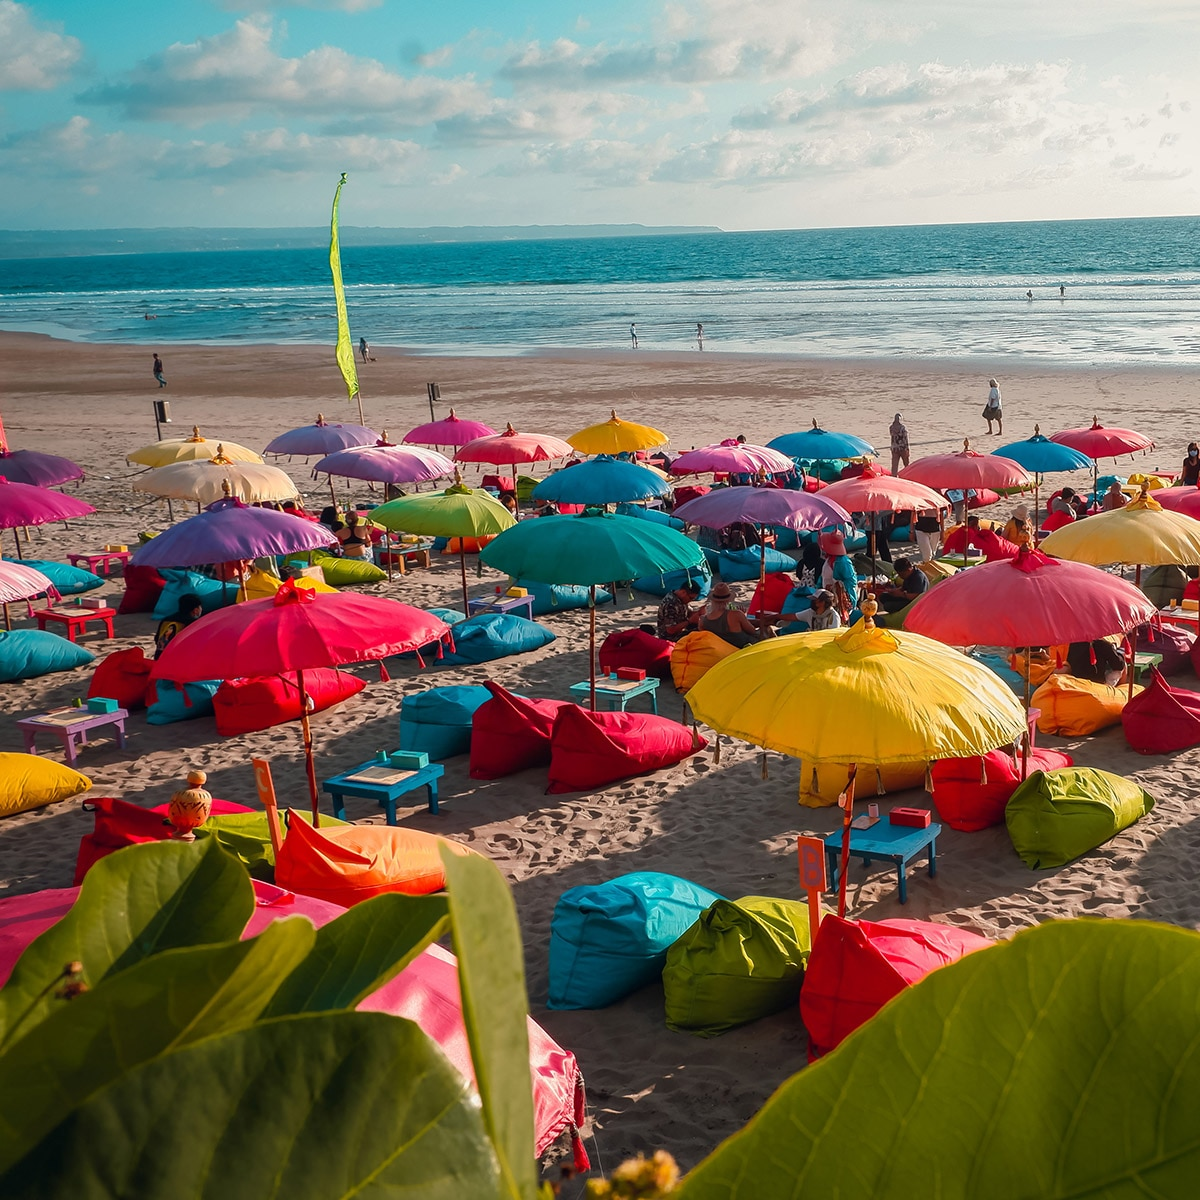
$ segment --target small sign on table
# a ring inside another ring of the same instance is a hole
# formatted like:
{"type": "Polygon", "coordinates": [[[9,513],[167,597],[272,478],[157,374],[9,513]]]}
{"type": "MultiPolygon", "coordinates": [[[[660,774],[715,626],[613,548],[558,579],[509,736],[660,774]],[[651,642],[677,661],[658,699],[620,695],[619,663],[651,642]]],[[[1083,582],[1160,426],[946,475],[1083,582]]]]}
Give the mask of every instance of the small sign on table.
{"type": "Polygon", "coordinates": [[[825,848],[823,839],[816,837],[802,837],[798,841],[800,887],[807,892],[810,927],[810,944],[815,941],[821,918],[820,897],[827,887],[825,848]]]}

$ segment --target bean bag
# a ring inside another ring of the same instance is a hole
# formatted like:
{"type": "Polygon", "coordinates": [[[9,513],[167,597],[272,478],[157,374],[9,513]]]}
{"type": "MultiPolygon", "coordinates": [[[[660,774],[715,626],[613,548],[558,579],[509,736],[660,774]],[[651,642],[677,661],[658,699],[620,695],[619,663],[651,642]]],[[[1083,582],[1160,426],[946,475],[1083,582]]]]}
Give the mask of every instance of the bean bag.
{"type": "Polygon", "coordinates": [[[71,768],[35,754],[0,752],[0,817],[27,811],[71,797],[91,787],[90,779],[71,768]]]}
{"type": "MultiPolygon", "coordinates": [[[[1057,645],[1048,648],[1044,658],[1034,654],[1027,670],[1031,686],[1035,688],[1050,678],[1067,663],[1068,645],[1057,645]]],[[[1014,652],[1009,659],[1010,666],[1020,679],[1022,691],[1027,672],[1026,656],[1024,652],[1014,652]]]]}
{"type": "Polygon", "coordinates": [[[448,625],[454,625],[466,620],[466,614],[458,610],[454,609],[444,608],[435,606],[424,610],[436,616],[448,625]]]}
{"type": "Polygon", "coordinates": [[[829,914],[822,919],[808,962],[800,998],[800,1015],[809,1036],[809,1061],[832,1050],[892,998],[933,971],[991,943],[981,936],[945,924],[903,919],[889,919],[876,922],[845,920],[829,914]]]}
{"type": "Polygon", "coordinates": [[[387,573],[367,558],[342,558],[314,551],[312,557],[313,564],[321,567],[327,585],[337,587],[378,583],[387,579],[387,573]]]}
{"type": "Polygon", "coordinates": [[[476,708],[471,719],[470,742],[470,777],[476,779],[495,779],[535,766],[549,764],[551,756],[551,734],[558,711],[572,702],[549,699],[530,699],[515,695],[492,681],[487,681],[484,686],[491,697],[476,708]]]}
{"type": "Polygon", "coordinates": [[[1009,665],[1009,660],[1000,656],[975,653],[968,656],[986,667],[998,676],[1018,695],[1024,695],[1024,677],[1009,665]]]}
{"type": "Polygon", "coordinates": [[[1189,581],[1189,577],[1180,565],[1172,564],[1161,564],[1148,569],[1141,579],[1140,590],[1160,608],[1167,607],[1172,600],[1180,600],[1189,581]]]}
{"type": "MultiPolygon", "coordinates": [[[[268,572],[255,568],[250,573],[237,595],[238,602],[266,598],[274,595],[282,585],[282,580],[268,572]]],[[[316,578],[302,576],[294,580],[297,588],[326,593],[336,592],[337,588],[316,578]]]]}
{"type": "Polygon", "coordinates": [[[640,668],[656,678],[666,679],[671,677],[671,657],[675,643],[657,637],[643,630],[636,629],[611,633],[605,639],[598,652],[599,667],[602,673],[610,673],[622,667],[640,668]]]}
{"type": "Polygon", "coordinates": [[[64,563],[47,560],[25,559],[19,560],[6,557],[3,561],[18,562],[41,573],[49,579],[59,593],[64,596],[90,591],[102,586],[106,580],[89,571],[64,563]]]}
{"type": "Polygon", "coordinates": [[[160,679],[152,682],[146,693],[147,707],[147,723],[155,725],[167,724],[214,714],[213,697],[223,681],[219,680],[192,682],[181,685],[175,682],[160,679]]]}
{"type": "Polygon", "coordinates": [[[710,1037],[797,1004],[811,943],[806,902],[751,896],[734,901],[716,900],[668,950],[662,974],[667,1028],[710,1037]]]}
{"type": "Polygon", "coordinates": [[[667,572],[663,575],[642,577],[633,581],[634,590],[653,595],[662,596],[681,587],[686,580],[694,581],[700,588],[699,599],[706,597],[711,587],[711,577],[708,572],[699,568],[667,572]]]}
{"type": "Polygon", "coordinates": [[[673,490],[676,508],[691,500],[707,494],[712,491],[711,486],[702,484],[675,486],[673,490]]]}
{"type": "Polygon", "coordinates": [[[697,630],[682,637],[675,644],[671,654],[671,674],[677,691],[686,693],[718,662],[736,652],[736,648],[715,634],[708,631],[697,630]]]}
{"type": "Polygon", "coordinates": [[[967,506],[970,510],[987,507],[998,502],[1001,498],[1000,493],[992,489],[980,488],[974,489],[974,495],[968,497],[967,506]]]}
{"type": "Polygon", "coordinates": [[[1181,626],[1164,624],[1160,627],[1142,626],[1136,632],[1135,651],[1162,655],[1162,660],[1157,669],[1165,676],[1176,675],[1192,664],[1191,654],[1197,639],[1195,635],[1181,626]]]}
{"type": "MultiPolygon", "coordinates": [[[[227,738],[257,731],[300,718],[301,713],[300,696],[295,674],[224,680],[213,696],[213,708],[218,733],[227,738]]],[[[311,701],[310,713],[323,711],[361,692],[365,686],[364,680],[334,669],[324,668],[305,672],[305,690],[311,701]]]]}
{"type": "Polygon", "coordinates": [[[795,581],[792,575],[781,573],[772,573],[756,586],[752,599],[747,609],[748,615],[754,616],[761,611],[776,613],[783,612],[783,605],[791,593],[795,585],[795,581]]]}
{"type": "MultiPolygon", "coordinates": [[[[516,585],[525,588],[533,598],[532,610],[534,617],[553,613],[588,607],[590,592],[589,587],[566,585],[552,585],[526,580],[516,581],[516,585]]],[[[596,605],[609,602],[613,599],[611,592],[597,587],[596,592],[596,605]]]]}
{"type": "Polygon", "coordinates": [[[132,712],[146,707],[146,697],[153,661],[146,658],[142,647],[131,647],[126,649],[112,652],[99,662],[93,674],[87,693],[88,697],[104,697],[115,699],[120,707],[132,712]]]}
{"type": "Polygon", "coordinates": [[[717,554],[713,570],[719,573],[723,581],[730,583],[757,580],[762,572],[762,564],[765,559],[765,570],[769,574],[795,571],[796,563],[794,559],[770,547],[753,546],[740,550],[723,550],[717,554]]]}
{"type": "Polygon", "coordinates": [[[444,890],[446,880],[438,848],[443,845],[459,856],[475,853],[463,844],[414,829],[381,825],[327,826],[323,818],[321,828],[315,829],[288,811],[286,835],[275,862],[275,884],[301,894],[348,907],[375,896],[389,892],[423,895],[444,890]]]}
{"type": "Polygon", "coordinates": [[[488,535],[478,538],[450,538],[440,550],[440,554],[457,556],[460,552],[460,546],[462,554],[478,554],[496,535],[488,535]]]}
{"type": "Polygon", "coordinates": [[[618,514],[646,520],[681,531],[686,528],[684,522],[659,509],[648,508],[638,504],[623,502],[617,504],[615,510],[618,514]]]}
{"type": "Polygon", "coordinates": [[[1013,847],[1028,867],[1045,869],[1061,866],[1097,847],[1153,809],[1155,800],[1133,781],[1095,768],[1074,767],[1032,774],[1016,789],[1005,810],[1005,820],[1013,847]]]}
{"type": "MultiPolygon", "coordinates": [[[[1086,736],[1119,722],[1128,695],[1126,686],[1110,687],[1105,684],[1061,674],[1052,674],[1033,694],[1030,705],[1042,710],[1036,726],[1042,733],[1063,736],[1086,736]]],[[[1144,689],[1136,685],[1132,690],[1135,697],[1144,689]]]]}
{"type": "Polygon", "coordinates": [[[163,569],[161,573],[165,581],[164,585],[153,610],[153,616],[159,620],[174,616],[178,612],[181,599],[185,595],[192,594],[200,599],[203,612],[208,613],[235,602],[238,591],[237,587],[194,571],[178,569],[163,569]]]}
{"type": "MultiPolygon", "coordinates": [[[[867,800],[872,796],[924,787],[926,776],[925,762],[882,765],[878,768],[866,767],[860,768],[856,777],[856,800],[867,800]]],[[[823,764],[812,766],[802,765],[798,800],[803,806],[815,808],[832,806],[847,786],[848,764],[823,764]]]]}
{"type": "Polygon", "coordinates": [[[1200,745],[1200,694],[1168,685],[1159,671],[1152,669],[1148,686],[1125,705],[1121,715],[1126,739],[1130,747],[1142,754],[1167,754],[1200,745]]]}
{"type": "Polygon", "coordinates": [[[439,661],[444,664],[473,665],[539,649],[555,640],[555,635],[551,630],[535,621],[509,613],[481,613],[454,626],[454,651],[445,653],[439,661]]]}
{"type": "Polygon", "coordinates": [[[596,790],[627,777],[651,772],[675,764],[704,747],[706,741],[679,723],[665,717],[640,713],[616,712],[590,712],[575,704],[564,704],[556,716],[552,730],[548,793],[596,790]]]}
{"type": "Polygon", "coordinates": [[[400,722],[400,750],[426,752],[432,760],[440,760],[469,752],[471,748],[473,715],[477,709],[492,698],[492,692],[485,686],[459,685],[439,687],[405,696],[402,704],[400,722]]]}
{"type": "Polygon", "coordinates": [[[1060,511],[1049,514],[1041,523],[1040,531],[1044,533],[1049,533],[1072,523],[1076,518],[1072,515],[1060,511]]]}
{"type": "Polygon", "coordinates": [[[94,661],[95,655],[83,647],[57,634],[47,631],[23,629],[11,631],[0,631],[0,682],[11,682],[35,678],[56,672],[71,670],[94,661]]]}
{"type": "Polygon", "coordinates": [[[158,568],[126,563],[123,571],[124,591],[118,610],[118,614],[153,612],[166,582],[158,568]]]}
{"type": "Polygon", "coordinates": [[[710,905],[723,898],[718,894],[674,875],[635,871],[600,884],[572,888],[562,894],[555,907],[550,931],[548,1008],[555,1009],[592,1009],[605,1007],[661,977],[669,947],[693,925],[710,905]]]}
{"type": "MultiPolygon", "coordinates": [[[[934,761],[931,771],[933,800],[942,821],[954,829],[962,831],[977,831],[1003,822],[1005,809],[1009,799],[1021,781],[1021,757],[1004,750],[995,750],[982,757],[953,758],[934,761]]],[[[1072,766],[1074,760],[1067,753],[1046,749],[1034,749],[1029,753],[1028,772],[1053,770],[1072,766]]]]}

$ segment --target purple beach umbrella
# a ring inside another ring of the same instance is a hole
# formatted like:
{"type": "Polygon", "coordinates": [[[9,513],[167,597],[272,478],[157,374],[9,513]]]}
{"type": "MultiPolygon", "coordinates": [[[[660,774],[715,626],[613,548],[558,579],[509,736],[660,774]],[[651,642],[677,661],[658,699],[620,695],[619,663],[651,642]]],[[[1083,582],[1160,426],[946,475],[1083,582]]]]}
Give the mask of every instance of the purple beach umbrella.
{"type": "Polygon", "coordinates": [[[46,453],[29,450],[9,450],[0,446],[0,476],[12,482],[47,488],[84,477],[84,469],[70,459],[46,453]]]}
{"type": "Polygon", "coordinates": [[[353,447],[325,456],[314,465],[313,474],[323,473],[348,478],[394,485],[417,483],[450,476],[455,472],[454,463],[436,451],[415,446],[399,446],[384,441],[374,445],[353,447]]]}
{"type": "Polygon", "coordinates": [[[379,434],[364,426],[351,424],[327,423],[323,414],[318,414],[315,424],[290,430],[272,440],[264,450],[264,454],[305,457],[329,455],[337,451],[358,446],[373,445],[379,441],[379,434]]]}

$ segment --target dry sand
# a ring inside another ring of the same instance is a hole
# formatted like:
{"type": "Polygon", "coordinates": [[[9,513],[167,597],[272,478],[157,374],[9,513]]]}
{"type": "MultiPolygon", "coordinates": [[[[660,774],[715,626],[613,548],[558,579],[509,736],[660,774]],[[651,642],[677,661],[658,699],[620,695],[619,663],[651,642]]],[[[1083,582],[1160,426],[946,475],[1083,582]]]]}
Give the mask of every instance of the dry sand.
{"type": "MultiPolygon", "coordinates": [[[[403,823],[455,837],[490,856],[512,883],[522,922],[532,1013],[581,1062],[590,1094],[600,1166],[610,1169],[629,1153],[666,1146],[688,1167],[743,1124],[785,1078],[805,1065],[805,1032],[792,1011],[708,1041],[664,1029],[660,988],[650,987],[606,1011],[546,1012],[548,924],[563,890],[637,869],[675,872],[729,895],[798,896],[795,836],[833,830],[836,811],[799,808],[796,764],[773,755],[765,782],[752,748],[726,744],[719,765],[700,753],[676,768],[585,795],[547,797],[538,770],[483,785],[469,782],[465,757],[447,762],[441,815],[402,809],[403,823]]],[[[375,362],[360,365],[368,423],[398,437],[429,417],[424,384],[435,380],[463,416],[563,435],[617,412],[667,429],[677,450],[741,432],[754,442],[819,422],[885,444],[892,414],[903,411],[916,455],[954,448],[965,434],[989,449],[981,418],[987,373],[959,366],[897,362],[833,363],[715,354],[622,354],[511,358],[422,358],[379,347],[375,362]]],[[[78,493],[100,509],[89,521],[34,532],[29,555],[56,558],[161,525],[166,514],[130,491],[125,453],[154,439],[151,399],[170,400],[176,437],[198,422],[204,432],[260,449],[276,433],[316,418],[355,420],[327,348],[89,346],[0,334],[4,419],[12,446],[64,453],[89,472],[78,493]],[[159,392],[149,370],[153,349],[163,352],[169,388],[159,392]]],[[[1134,916],[1200,927],[1200,902],[1192,883],[1200,832],[1188,806],[1199,797],[1196,751],[1166,759],[1134,755],[1118,727],[1077,743],[1042,737],[1038,744],[1066,746],[1079,761],[1134,777],[1159,800],[1154,813],[1103,847],[1059,871],[1031,872],[1015,856],[1003,827],[972,834],[944,831],[936,880],[915,873],[902,909],[889,872],[852,868],[850,899],[855,916],[933,918],[999,937],[1049,918],[1079,915],[1134,916]]],[[[216,796],[253,803],[252,753],[272,759],[280,797],[307,804],[298,731],[292,725],[224,741],[209,718],[154,728],[135,716],[124,752],[105,741],[83,751],[79,765],[94,780],[94,792],[149,805],[166,799],[191,765],[205,768],[216,796]]],[[[1159,441],[1144,466],[1176,467],[1188,440],[1200,372],[1030,369],[1003,374],[1008,440],[1086,423],[1097,412],[1105,423],[1141,428],[1159,441]]],[[[586,613],[543,617],[558,641],[533,654],[468,669],[396,665],[388,684],[363,667],[369,686],[358,698],[314,720],[320,774],[327,777],[396,744],[401,697],[430,686],[493,679],[531,695],[566,697],[568,686],[586,676],[586,613]]],[[[0,822],[0,887],[19,892],[70,885],[78,841],[93,822],[71,801],[0,822]]],[[[12,719],[84,693],[88,673],[81,671],[0,687],[0,712],[12,719]]],[[[458,603],[457,562],[446,559],[379,589],[415,605],[458,603]]],[[[625,594],[599,614],[600,635],[653,618],[649,600],[625,594]]],[[[155,625],[148,614],[117,618],[115,641],[85,640],[98,653],[149,642],[155,625]]],[[[314,506],[327,494],[299,461],[288,467],[314,506]]],[[[0,721],[0,750],[22,749],[13,721],[0,721]]],[[[383,820],[364,802],[350,803],[350,819],[383,820]]],[[[680,716],[680,699],[666,693],[659,711],[680,716]]],[[[486,571],[476,590],[500,581],[486,571]]],[[[119,595],[119,577],[99,594],[119,595]]],[[[896,800],[929,804],[920,792],[896,800]]]]}

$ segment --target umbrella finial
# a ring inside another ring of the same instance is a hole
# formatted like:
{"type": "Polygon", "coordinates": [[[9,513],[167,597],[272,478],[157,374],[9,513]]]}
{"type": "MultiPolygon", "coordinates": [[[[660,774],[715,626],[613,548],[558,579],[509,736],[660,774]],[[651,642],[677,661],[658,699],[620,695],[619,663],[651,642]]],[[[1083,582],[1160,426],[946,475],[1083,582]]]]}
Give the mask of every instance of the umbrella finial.
{"type": "Polygon", "coordinates": [[[385,428],[382,432],[381,436],[375,445],[382,446],[392,445],[389,439],[388,430],[385,428]]]}
{"type": "Polygon", "coordinates": [[[198,425],[193,425],[192,433],[190,437],[186,440],[190,442],[202,442],[205,440],[201,435],[198,425]]]}
{"type": "Polygon", "coordinates": [[[324,427],[326,424],[326,420],[323,413],[318,412],[315,425],[319,427],[324,427]]]}
{"type": "Polygon", "coordinates": [[[963,439],[963,453],[970,453],[970,440],[968,436],[963,439]]]}
{"type": "Polygon", "coordinates": [[[227,498],[231,497],[232,491],[230,482],[227,478],[222,480],[222,489],[223,495],[227,498]]]}
{"type": "Polygon", "coordinates": [[[455,409],[451,406],[448,416],[445,420],[454,421],[459,420],[456,416],[455,409]]]}
{"type": "Polygon", "coordinates": [[[1098,420],[1098,418],[1094,413],[1093,420],[1092,429],[1097,429],[1102,428],[1098,420]]]}
{"type": "Polygon", "coordinates": [[[1034,436],[1036,437],[1040,436],[1040,423],[1035,423],[1035,431],[1034,436]]]}
{"type": "Polygon", "coordinates": [[[615,409],[610,409],[610,421],[615,423],[619,423],[619,417],[618,419],[615,409]]]}
{"type": "Polygon", "coordinates": [[[875,628],[875,623],[874,618],[878,611],[878,605],[874,593],[869,593],[859,607],[862,614],[864,629],[871,629],[875,628]]]}
{"type": "Polygon", "coordinates": [[[502,436],[515,436],[517,432],[511,422],[506,422],[506,426],[502,436]]]}
{"type": "Polygon", "coordinates": [[[188,771],[186,779],[187,787],[173,794],[169,803],[167,821],[174,829],[173,838],[184,841],[195,841],[194,829],[205,823],[211,814],[213,797],[203,786],[207,780],[207,774],[201,770],[188,771]]]}
{"type": "Polygon", "coordinates": [[[818,422],[816,418],[812,418],[812,429],[815,431],[819,429],[818,422]]]}
{"type": "Polygon", "coordinates": [[[217,452],[210,461],[210,465],[231,465],[233,461],[224,455],[223,444],[218,443],[217,452]]]}

